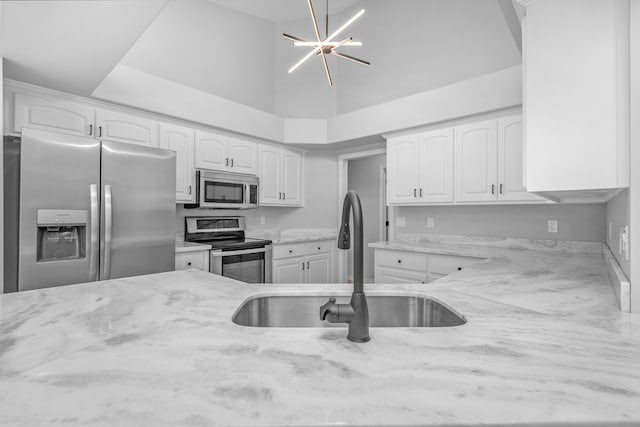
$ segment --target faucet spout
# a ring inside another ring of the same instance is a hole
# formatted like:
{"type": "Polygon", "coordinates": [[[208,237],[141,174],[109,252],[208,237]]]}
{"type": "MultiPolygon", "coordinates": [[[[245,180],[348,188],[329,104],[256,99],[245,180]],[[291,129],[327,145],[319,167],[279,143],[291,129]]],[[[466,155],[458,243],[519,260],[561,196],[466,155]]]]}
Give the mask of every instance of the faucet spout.
{"type": "Polygon", "coordinates": [[[349,304],[336,304],[335,298],[330,298],[328,302],[320,308],[320,320],[327,320],[332,323],[348,323],[348,333],[347,338],[351,341],[360,343],[369,341],[369,317],[366,296],[364,292],[363,269],[363,231],[362,210],[359,196],[353,191],[349,191],[344,200],[341,225],[338,237],[338,249],[350,249],[351,241],[349,222],[350,214],[352,214],[355,233],[354,238],[354,290],[349,304]]]}

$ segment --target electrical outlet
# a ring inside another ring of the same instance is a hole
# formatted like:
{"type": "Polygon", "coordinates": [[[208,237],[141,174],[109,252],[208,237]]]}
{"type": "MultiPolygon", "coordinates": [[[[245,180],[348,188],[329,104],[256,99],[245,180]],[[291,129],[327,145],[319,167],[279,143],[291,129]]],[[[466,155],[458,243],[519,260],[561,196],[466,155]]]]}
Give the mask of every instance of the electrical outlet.
{"type": "Polygon", "coordinates": [[[260,223],[261,225],[265,225],[266,224],[266,220],[265,216],[260,216],[260,223]]]}
{"type": "Polygon", "coordinates": [[[620,228],[620,242],[619,246],[620,252],[627,261],[629,260],[629,243],[628,226],[625,226],[620,228]]]}
{"type": "Polygon", "coordinates": [[[434,218],[430,217],[428,217],[427,220],[427,228],[434,228],[434,218]]]}
{"type": "Polygon", "coordinates": [[[396,227],[406,227],[406,217],[398,217],[400,216],[396,217],[396,227]]]}
{"type": "Polygon", "coordinates": [[[556,220],[548,220],[547,226],[548,224],[547,231],[550,233],[557,233],[558,231],[558,221],[556,220]]]}

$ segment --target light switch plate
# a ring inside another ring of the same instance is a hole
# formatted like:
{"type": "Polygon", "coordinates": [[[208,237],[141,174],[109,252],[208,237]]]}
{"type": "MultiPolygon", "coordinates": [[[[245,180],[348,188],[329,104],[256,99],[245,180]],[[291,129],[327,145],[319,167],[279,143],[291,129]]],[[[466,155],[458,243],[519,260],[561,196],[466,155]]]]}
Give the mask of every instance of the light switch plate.
{"type": "Polygon", "coordinates": [[[608,240],[611,241],[612,239],[613,226],[613,222],[611,221],[609,222],[608,233],[608,240]]]}
{"type": "Polygon", "coordinates": [[[629,259],[629,241],[628,226],[625,226],[620,228],[620,246],[621,252],[624,258],[628,261],[629,259]]]}
{"type": "Polygon", "coordinates": [[[406,217],[396,217],[396,227],[406,227],[406,217]]]}
{"type": "Polygon", "coordinates": [[[556,220],[548,220],[548,232],[553,233],[557,233],[558,231],[558,221],[556,220]]]}
{"type": "Polygon", "coordinates": [[[266,224],[266,220],[265,216],[260,216],[260,223],[261,225],[265,225],[266,224]]]}
{"type": "Polygon", "coordinates": [[[434,228],[434,218],[430,217],[428,217],[427,220],[427,228],[434,228]]]}

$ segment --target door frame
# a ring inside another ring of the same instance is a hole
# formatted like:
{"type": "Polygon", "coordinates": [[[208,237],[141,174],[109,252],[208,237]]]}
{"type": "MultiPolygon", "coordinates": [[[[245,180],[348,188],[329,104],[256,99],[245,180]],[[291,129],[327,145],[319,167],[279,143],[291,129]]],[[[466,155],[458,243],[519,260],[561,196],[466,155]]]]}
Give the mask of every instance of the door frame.
{"type": "MultiPolygon", "coordinates": [[[[343,202],[348,190],[348,162],[351,160],[384,154],[386,155],[387,151],[386,148],[373,149],[364,151],[338,155],[338,177],[337,220],[337,224],[341,224],[342,210],[343,202]]],[[[347,258],[348,252],[339,250],[337,255],[338,261],[338,283],[347,283],[347,271],[348,260],[347,258]]]]}

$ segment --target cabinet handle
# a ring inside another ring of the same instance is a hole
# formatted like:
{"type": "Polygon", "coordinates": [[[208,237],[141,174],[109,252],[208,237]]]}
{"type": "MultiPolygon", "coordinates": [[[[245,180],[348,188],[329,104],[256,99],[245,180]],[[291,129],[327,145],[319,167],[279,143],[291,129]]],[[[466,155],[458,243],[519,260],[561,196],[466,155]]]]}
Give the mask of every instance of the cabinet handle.
{"type": "Polygon", "coordinates": [[[403,262],[401,261],[403,260],[399,259],[397,260],[398,264],[401,264],[403,262]]]}
{"type": "Polygon", "coordinates": [[[291,250],[289,250],[290,255],[293,251],[291,250]]]}
{"type": "Polygon", "coordinates": [[[414,198],[417,197],[417,189],[414,188],[413,190],[414,198]]]}
{"type": "Polygon", "coordinates": [[[89,136],[92,136],[93,132],[93,124],[90,124],[89,127],[89,136]]]}
{"type": "Polygon", "coordinates": [[[457,270],[460,271],[462,270],[462,267],[457,267],[457,270]]]}
{"type": "Polygon", "coordinates": [[[190,266],[192,265],[192,262],[188,262],[187,265],[190,266]]]}
{"type": "Polygon", "coordinates": [[[225,166],[229,166],[229,158],[226,158],[225,166]]]}
{"type": "Polygon", "coordinates": [[[304,272],[305,268],[305,264],[306,263],[302,262],[302,269],[304,272]]]}
{"type": "Polygon", "coordinates": [[[234,165],[234,160],[232,157],[230,160],[230,166],[233,167],[234,165]]]}
{"type": "Polygon", "coordinates": [[[422,197],[423,197],[423,190],[421,187],[419,191],[419,196],[422,197]]]}
{"type": "Polygon", "coordinates": [[[503,194],[503,184],[500,184],[499,187],[499,193],[502,194],[503,194]]]}
{"type": "Polygon", "coordinates": [[[491,194],[494,195],[495,195],[495,184],[492,184],[491,189],[491,194]]]}
{"type": "Polygon", "coordinates": [[[99,126],[98,129],[98,137],[102,137],[102,126],[99,126]]]}
{"type": "Polygon", "coordinates": [[[311,269],[310,268],[310,263],[308,260],[306,264],[307,264],[307,270],[311,269]]]}
{"type": "Polygon", "coordinates": [[[188,190],[188,194],[191,195],[192,193],[192,187],[193,186],[189,185],[188,190]]]}
{"type": "Polygon", "coordinates": [[[286,198],[286,193],[284,192],[282,193],[283,197],[282,195],[282,200],[285,200],[286,198]]]}
{"type": "Polygon", "coordinates": [[[321,247],[316,248],[319,250],[321,250],[321,247]]]}

